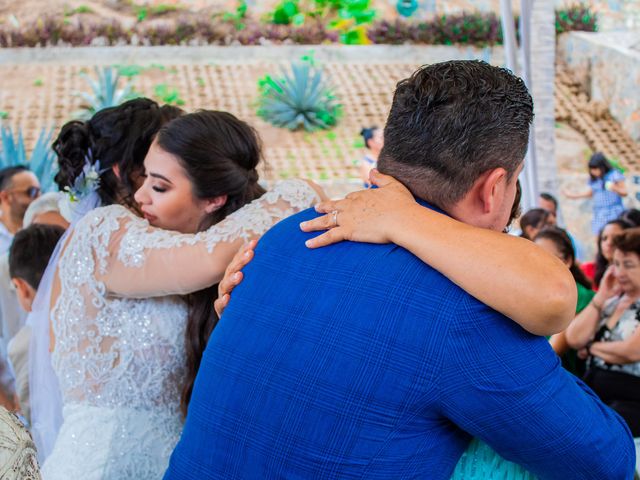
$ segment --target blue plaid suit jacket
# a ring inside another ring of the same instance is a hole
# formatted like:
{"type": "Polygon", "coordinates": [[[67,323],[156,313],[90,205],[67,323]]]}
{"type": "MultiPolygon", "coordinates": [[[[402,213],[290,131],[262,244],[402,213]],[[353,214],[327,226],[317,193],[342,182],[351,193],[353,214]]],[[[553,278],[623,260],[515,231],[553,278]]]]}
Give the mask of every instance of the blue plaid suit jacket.
{"type": "Polygon", "coordinates": [[[279,223],[262,238],[241,285],[233,292],[232,301],[212,335],[200,366],[182,438],[174,451],[165,479],[350,479],[448,479],[472,435],[481,438],[509,460],[516,461],[544,479],[632,479],[635,460],[634,446],[628,427],[579,380],[564,371],[545,338],[533,336],[466,293],[442,275],[399,246],[344,243],[309,251],[303,243],[310,235],[300,231],[299,222],[317,215],[311,209],[279,223]]]}

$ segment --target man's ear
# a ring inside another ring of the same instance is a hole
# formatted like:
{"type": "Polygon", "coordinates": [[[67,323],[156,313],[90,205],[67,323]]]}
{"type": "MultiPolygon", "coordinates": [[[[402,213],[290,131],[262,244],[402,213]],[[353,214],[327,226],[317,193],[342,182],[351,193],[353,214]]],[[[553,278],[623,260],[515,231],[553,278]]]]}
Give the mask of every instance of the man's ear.
{"type": "Polygon", "coordinates": [[[122,180],[121,178],[119,165],[115,164],[114,166],[113,164],[112,170],[117,178],[119,179],[117,180],[122,180]]]}
{"type": "Polygon", "coordinates": [[[479,199],[482,204],[483,213],[486,214],[491,213],[496,208],[502,206],[496,203],[504,198],[504,193],[507,186],[507,172],[504,168],[500,167],[487,172],[481,177],[478,192],[480,198],[479,199]]]}
{"type": "Polygon", "coordinates": [[[217,196],[206,200],[205,211],[208,214],[212,213],[225,205],[227,201],[227,195],[217,196]]]}
{"type": "Polygon", "coordinates": [[[0,191],[0,202],[7,202],[9,197],[9,193],[6,191],[0,191]]]}
{"type": "Polygon", "coordinates": [[[18,277],[11,278],[13,284],[16,289],[16,293],[20,304],[24,310],[28,312],[31,311],[31,306],[34,300],[36,294],[36,290],[27,282],[23,279],[18,277]]]}

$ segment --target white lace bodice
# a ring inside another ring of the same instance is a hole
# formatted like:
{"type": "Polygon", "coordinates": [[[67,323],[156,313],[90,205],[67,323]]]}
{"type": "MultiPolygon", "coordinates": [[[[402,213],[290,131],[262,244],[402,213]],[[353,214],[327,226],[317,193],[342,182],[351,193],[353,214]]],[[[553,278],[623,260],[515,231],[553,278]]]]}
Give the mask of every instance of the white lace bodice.
{"type": "Polygon", "coordinates": [[[64,402],[83,403],[101,407],[164,408],[177,412],[185,363],[184,338],[187,309],[180,295],[199,290],[218,282],[233,254],[244,241],[261,235],[278,221],[313,204],[318,198],[317,193],[304,180],[281,181],[262,197],[232,214],[228,218],[205,231],[195,234],[185,234],[153,228],[148,222],[121,206],[111,206],[95,209],[79,222],[61,256],[58,268],[60,292],[52,312],[52,323],[55,340],[52,362],[59,379],[64,402]]]}

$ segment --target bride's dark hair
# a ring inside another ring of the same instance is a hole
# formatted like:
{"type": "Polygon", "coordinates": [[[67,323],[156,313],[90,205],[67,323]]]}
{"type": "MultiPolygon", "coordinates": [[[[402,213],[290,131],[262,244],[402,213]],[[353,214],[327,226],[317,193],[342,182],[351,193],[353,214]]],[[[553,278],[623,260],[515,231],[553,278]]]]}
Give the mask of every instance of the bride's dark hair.
{"type": "Polygon", "coordinates": [[[99,160],[102,171],[98,193],[103,205],[119,203],[136,209],[136,203],[133,198],[136,189],[134,180],[142,172],[144,159],[156,133],[165,123],[183,114],[181,109],[169,105],[161,106],[148,98],[137,98],[117,106],[104,109],[94,114],[92,118],[86,121],[71,121],[63,126],[52,147],[58,158],[59,170],[55,180],[59,188],[72,187],[85,166],[85,159],[89,157],[93,164],[99,160]],[[118,168],[119,176],[115,174],[113,166],[118,168]]]}
{"type": "MultiPolygon", "coordinates": [[[[222,220],[230,214],[266,192],[258,183],[258,174],[256,168],[261,158],[261,145],[256,131],[246,123],[227,112],[202,110],[173,120],[159,131],[156,140],[159,147],[177,157],[191,182],[194,194],[197,198],[204,199],[227,195],[227,201],[221,208],[206,216],[200,225],[198,230],[203,231],[222,220]]],[[[185,416],[195,379],[207,341],[218,320],[213,307],[213,302],[217,295],[217,284],[186,296],[189,310],[185,341],[186,346],[187,374],[181,397],[181,407],[185,416]]]]}

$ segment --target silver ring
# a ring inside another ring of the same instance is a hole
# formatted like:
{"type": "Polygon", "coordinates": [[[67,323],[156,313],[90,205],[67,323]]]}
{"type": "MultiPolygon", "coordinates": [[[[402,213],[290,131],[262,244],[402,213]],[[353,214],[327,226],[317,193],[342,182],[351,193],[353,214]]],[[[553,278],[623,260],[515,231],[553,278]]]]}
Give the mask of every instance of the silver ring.
{"type": "Polygon", "coordinates": [[[338,211],[333,209],[332,214],[333,227],[337,227],[338,225],[338,211]]]}

